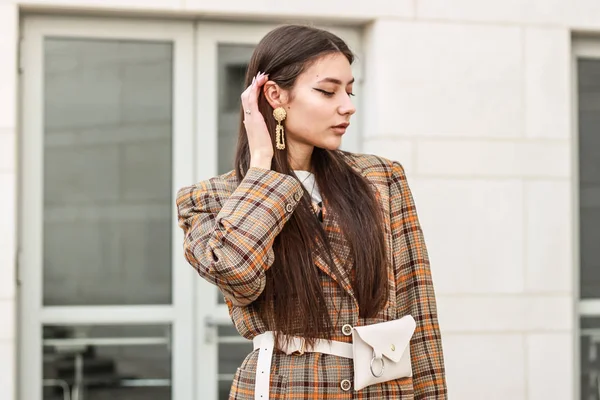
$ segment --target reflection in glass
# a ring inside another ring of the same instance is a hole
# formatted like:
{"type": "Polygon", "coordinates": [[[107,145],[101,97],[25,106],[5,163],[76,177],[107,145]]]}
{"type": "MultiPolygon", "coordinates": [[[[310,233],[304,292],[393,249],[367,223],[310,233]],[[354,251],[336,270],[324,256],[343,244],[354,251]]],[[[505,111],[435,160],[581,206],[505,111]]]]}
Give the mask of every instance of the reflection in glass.
{"type": "Polygon", "coordinates": [[[43,333],[44,346],[43,356],[44,400],[63,400],[65,389],[74,397],[81,396],[87,400],[171,400],[171,365],[170,326],[44,326],[43,333]]]}
{"type": "Polygon", "coordinates": [[[598,318],[581,318],[581,339],[580,343],[581,365],[581,379],[580,383],[582,400],[600,400],[600,317],[598,318]]]}
{"type": "Polygon", "coordinates": [[[598,244],[600,240],[600,137],[598,133],[600,129],[600,60],[579,59],[578,64],[578,78],[579,82],[578,93],[579,153],[580,219],[580,249],[581,259],[580,288],[581,298],[600,298],[600,248],[598,244]]]}
{"type": "MultiPolygon", "coordinates": [[[[579,171],[580,255],[580,294],[582,299],[600,299],[600,244],[600,137],[598,133],[600,129],[600,59],[578,59],[578,114],[579,136],[579,171]]],[[[582,400],[600,400],[600,315],[593,318],[581,318],[581,340],[580,344],[581,366],[581,379],[580,383],[582,400]]]]}
{"type": "Polygon", "coordinates": [[[171,304],[172,138],[173,45],[169,43],[136,41],[47,38],[44,43],[44,142],[43,301],[46,306],[69,305],[110,305],[171,304]]]}
{"type": "Polygon", "coordinates": [[[218,351],[218,366],[219,388],[219,400],[227,400],[229,394],[232,381],[237,368],[241,366],[247,355],[253,351],[253,346],[251,342],[239,335],[236,329],[232,326],[219,326],[217,330],[219,340],[218,351]]]}
{"type": "Polygon", "coordinates": [[[240,117],[240,96],[244,89],[244,78],[254,47],[249,45],[219,44],[218,49],[218,127],[218,173],[222,174],[234,170],[234,160],[237,142],[240,117]]]}

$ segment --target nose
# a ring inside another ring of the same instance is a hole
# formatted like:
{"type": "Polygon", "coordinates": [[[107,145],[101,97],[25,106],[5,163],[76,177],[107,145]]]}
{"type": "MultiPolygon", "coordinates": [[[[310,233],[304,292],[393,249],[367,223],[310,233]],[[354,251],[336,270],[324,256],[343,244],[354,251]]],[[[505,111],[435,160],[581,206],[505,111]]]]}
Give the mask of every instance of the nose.
{"type": "Polygon", "coordinates": [[[350,116],[354,114],[356,112],[356,108],[352,102],[350,98],[350,96],[346,96],[346,98],[344,102],[338,107],[338,112],[342,115],[346,115],[350,116]]]}

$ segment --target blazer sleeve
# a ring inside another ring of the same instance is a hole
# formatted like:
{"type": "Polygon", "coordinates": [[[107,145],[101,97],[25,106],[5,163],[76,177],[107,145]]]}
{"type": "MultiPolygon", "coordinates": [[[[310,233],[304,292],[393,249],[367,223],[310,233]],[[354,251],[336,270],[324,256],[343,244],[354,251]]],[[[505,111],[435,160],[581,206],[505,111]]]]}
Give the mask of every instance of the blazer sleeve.
{"type": "Polygon", "coordinates": [[[428,255],[412,194],[408,185],[404,169],[399,163],[393,161],[393,167],[390,190],[391,222],[393,241],[398,313],[399,316],[412,315],[416,321],[416,329],[410,344],[415,400],[432,399],[440,400],[447,398],[447,391],[444,362],[435,296],[428,255]]]}
{"type": "Polygon", "coordinates": [[[291,216],[303,194],[303,188],[299,181],[291,176],[260,168],[250,168],[236,189],[229,195],[214,179],[180,189],[177,194],[178,223],[184,232],[184,253],[187,260],[203,278],[219,287],[226,299],[230,300],[233,305],[242,306],[250,304],[262,293],[265,285],[265,272],[274,263],[273,241],[291,216]]]}

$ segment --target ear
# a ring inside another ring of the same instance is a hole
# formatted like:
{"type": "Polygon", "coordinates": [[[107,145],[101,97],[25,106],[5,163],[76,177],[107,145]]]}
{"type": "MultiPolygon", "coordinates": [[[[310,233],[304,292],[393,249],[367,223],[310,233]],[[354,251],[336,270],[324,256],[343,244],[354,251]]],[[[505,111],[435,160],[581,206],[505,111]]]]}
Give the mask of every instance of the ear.
{"type": "Polygon", "coordinates": [[[283,89],[277,85],[274,81],[267,81],[263,87],[263,92],[266,99],[273,109],[278,107],[283,106],[288,102],[288,91],[283,89]]]}

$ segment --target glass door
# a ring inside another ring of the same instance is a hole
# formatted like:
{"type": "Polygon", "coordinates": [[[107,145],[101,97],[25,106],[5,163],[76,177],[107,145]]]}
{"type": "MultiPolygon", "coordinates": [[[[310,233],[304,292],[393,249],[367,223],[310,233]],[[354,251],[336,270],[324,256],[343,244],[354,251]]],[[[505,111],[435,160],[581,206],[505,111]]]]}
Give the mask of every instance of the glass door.
{"type": "Polygon", "coordinates": [[[600,249],[597,245],[600,241],[600,137],[598,133],[600,126],[600,40],[589,38],[580,38],[574,44],[575,55],[573,68],[576,78],[575,88],[578,153],[578,167],[577,196],[578,234],[578,242],[576,247],[579,251],[579,278],[578,283],[579,302],[578,306],[580,335],[579,342],[580,368],[580,400],[600,400],[600,249]]]}
{"type": "Polygon", "coordinates": [[[23,33],[23,104],[21,153],[20,296],[21,313],[20,398],[30,400],[105,400],[164,400],[193,398],[194,366],[194,334],[193,271],[186,263],[181,250],[182,236],[175,217],[174,191],[194,180],[193,125],[193,33],[193,23],[148,22],[75,18],[27,17],[23,33]]]}
{"type": "MultiPolygon", "coordinates": [[[[20,261],[20,396],[28,400],[116,400],[227,399],[234,371],[251,349],[251,344],[236,333],[218,290],[197,276],[184,259],[182,231],[177,226],[174,196],[178,188],[232,170],[244,73],[255,45],[275,25],[118,20],[108,19],[29,17],[24,22],[23,49],[21,170],[20,261]]],[[[360,36],[356,30],[329,28],[344,38],[360,57],[354,68],[356,92],[361,91],[360,36]]],[[[351,151],[359,151],[358,115],[342,147],[351,151]]]]}
{"type": "MultiPolygon", "coordinates": [[[[246,69],[255,46],[266,33],[276,26],[267,24],[200,23],[196,31],[197,77],[196,125],[198,134],[196,152],[199,156],[196,171],[197,181],[233,170],[234,159],[238,133],[240,96],[244,89],[244,80],[246,69]]],[[[248,353],[252,351],[252,343],[238,335],[232,323],[222,296],[215,287],[199,278],[193,281],[197,288],[196,307],[197,311],[196,330],[198,341],[195,358],[202,361],[198,366],[196,385],[196,399],[227,399],[234,373],[248,353]]],[[[360,33],[355,30],[332,27],[325,27],[346,40],[353,51],[360,55],[352,70],[356,79],[355,90],[359,94],[362,85],[360,33]]],[[[356,115],[342,146],[345,150],[358,151],[360,140],[358,127],[361,115],[356,115]]]]}

